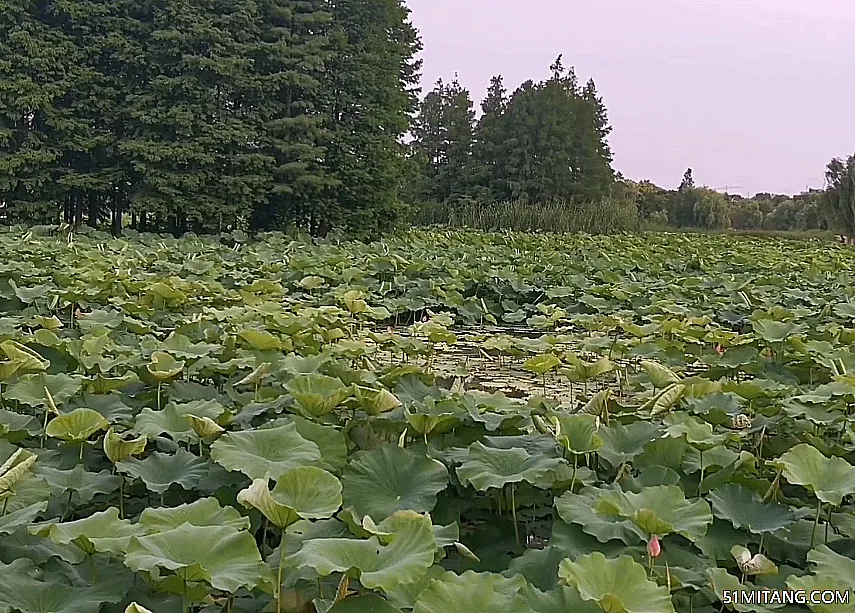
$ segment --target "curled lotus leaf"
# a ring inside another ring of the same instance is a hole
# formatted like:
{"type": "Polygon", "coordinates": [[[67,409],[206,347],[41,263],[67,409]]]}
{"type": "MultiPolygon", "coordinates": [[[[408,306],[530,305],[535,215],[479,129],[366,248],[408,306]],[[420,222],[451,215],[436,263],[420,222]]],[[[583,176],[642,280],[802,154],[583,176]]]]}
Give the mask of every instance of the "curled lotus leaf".
{"type": "Polygon", "coordinates": [[[272,491],[268,487],[268,478],[254,480],[251,486],[241,491],[236,498],[238,502],[248,508],[256,508],[275,526],[284,529],[302,519],[322,519],[331,517],[342,505],[342,486],[338,479],[328,472],[316,467],[306,466],[290,470],[277,477],[276,484],[272,491]]]}
{"type": "Polygon", "coordinates": [[[124,461],[132,457],[140,454],[145,450],[147,439],[145,435],[129,439],[118,433],[111,427],[104,436],[103,447],[105,454],[113,464],[124,461]]]}
{"type": "Polygon", "coordinates": [[[59,415],[49,422],[45,431],[48,436],[61,439],[65,441],[80,442],[84,441],[94,434],[109,427],[109,422],[97,411],[87,408],[76,408],[72,412],[59,415]]]}

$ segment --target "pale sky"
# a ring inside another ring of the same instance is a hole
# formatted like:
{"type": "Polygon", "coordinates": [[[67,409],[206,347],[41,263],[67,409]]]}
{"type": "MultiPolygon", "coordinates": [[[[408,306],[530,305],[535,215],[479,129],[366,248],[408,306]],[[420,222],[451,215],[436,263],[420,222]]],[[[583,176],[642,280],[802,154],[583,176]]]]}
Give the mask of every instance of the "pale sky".
{"type": "Polygon", "coordinates": [[[807,186],[822,187],[825,167],[832,157],[855,154],[855,0],[406,0],[424,44],[423,86],[428,90],[439,77],[450,80],[456,71],[479,105],[492,75],[501,73],[510,92],[527,79],[546,79],[549,65],[561,52],[583,81],[593,76],[608,108],[614,130],[610,139],[615,156],[615,168],[631,179],[650,179],[663,187],[676,188],[686,168],[693,167],[696,183],[716,188],[731,186],[732,193],[799,193],[807,186]]]}

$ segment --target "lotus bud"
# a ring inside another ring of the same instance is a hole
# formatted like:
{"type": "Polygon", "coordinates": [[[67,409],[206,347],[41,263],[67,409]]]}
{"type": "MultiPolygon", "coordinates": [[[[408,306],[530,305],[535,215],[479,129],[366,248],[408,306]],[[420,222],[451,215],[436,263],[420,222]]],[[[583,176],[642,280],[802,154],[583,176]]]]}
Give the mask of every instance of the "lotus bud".
{"type": "Polygon", "coordinates": [[[661,545],[657,535],[652,535],[647,545],[647,549],[649,554],[651,558],[657,558],[661,553],[661,545]]]}

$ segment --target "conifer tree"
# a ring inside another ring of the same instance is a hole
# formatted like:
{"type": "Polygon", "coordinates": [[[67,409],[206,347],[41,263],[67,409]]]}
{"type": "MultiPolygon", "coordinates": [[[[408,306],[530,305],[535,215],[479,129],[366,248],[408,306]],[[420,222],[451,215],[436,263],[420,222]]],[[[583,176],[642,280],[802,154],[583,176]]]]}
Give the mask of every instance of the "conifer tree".
{"type": "Polygon", "coordinates": [[[353,229],[370,231],[391,228],[402,220],[406,210],[401,199],[405,181],[415,179],[416,170],[404,141],[418,106],[420,60],[415,59],[422,45],[410,19],[410,12],[402,0],[330,0],[334,27],[332,33],[334,55],[326,71],[322,90],[324,115],[328,118],[327,165],[334,180],[333,204],[327,216],[327,224],[341,223],[353,229]]]}

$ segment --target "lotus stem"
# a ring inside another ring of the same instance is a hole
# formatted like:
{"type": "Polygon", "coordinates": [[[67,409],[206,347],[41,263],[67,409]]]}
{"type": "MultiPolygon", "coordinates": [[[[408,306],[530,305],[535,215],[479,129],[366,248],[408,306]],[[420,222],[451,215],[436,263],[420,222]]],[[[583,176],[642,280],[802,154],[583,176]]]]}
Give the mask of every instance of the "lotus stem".
{"type": "Polygon", "coordinates": [[[119,518],[124,520],[123,490],[124,488],[124,479],[122,474],[119,474],[120,481],[119,492],[119,518]]]}
{"type": "Polygon", "coordinates": [[[820,500],[818,505],[814,523],[811,535],[811,544],[810,546],[812,550],[815,544],[815,540],[816,532],[819,522],[821,514],[822,506],[822,501],[820,500]]]}
{"type": "Polygon", "coordinates": [[[577,473],[578,461],[578,455],[574,453],[574,463],[573,472],[570,491],[573,492],[575,485],[577,473]]]}
{"type": "Polygon", "coordinates": [[[158,380],[157,395],[157,408],[159,412],[161,409],[161,394],[162,382],[158,380]]]}
{"type": "MultiPolygon", "coordinates": [[[[277,613],[282,613],[282,582],[284,555],[285,548],[284,545],[284,531],[283,529],[280,543],[280,547],[277,577],[276,597],[277,603],[277,613]]],[[[320,583],[320,579],[318,579],[319,595],[319,599],[321,596],[320,583]]]]}
{"type": "Polygon", "coordinates": [[[705,469],[703,461],[703,450],[699,448],[700,466],[700,479],[698,487],[698,497],[702,496],[702,485],[704,478],[705,473],[705,469]]]}
{"type": "Polygon", "coordinates": [[[515,484],[512,483],[510,484],[511,500],[512,518],[514,526],[515,541],[518,549],[520,546],[520,540],[517,517],[516,511],[515,492],[515,484]]]}

